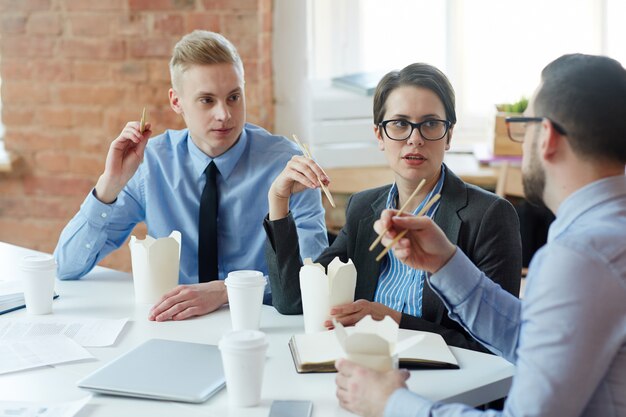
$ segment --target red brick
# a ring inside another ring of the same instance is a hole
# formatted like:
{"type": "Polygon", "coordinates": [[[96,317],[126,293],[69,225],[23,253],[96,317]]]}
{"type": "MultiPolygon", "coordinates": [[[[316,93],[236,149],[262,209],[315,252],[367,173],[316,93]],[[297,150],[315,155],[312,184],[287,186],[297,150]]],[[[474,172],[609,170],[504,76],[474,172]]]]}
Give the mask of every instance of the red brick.
{"type": "Polygon", "coordinates": [[[103,158],[98,155],[90,155],[79,154],[75,155],[72,155],[71,160],[69,167],[70,172],[77,174],[81,174],[89,176],[96,178],[102,173],[104,169],[104,165],[106,158],[103,158]]]}
{"type": "Polygon", "coordinates": [[[131,58],[151,58],[153,57],[170,58],[172,53],[173,48],[178,39],[166,38],[150,38],[146,39],[133,39],[129,40],[129,53],[131,58]]]}
{"type": "Polygon", "coordinates": [[[38,170],[46,172],[56,173],[65,172],[68,170],[70,159],[69,157],[70,153],[64,150],[47,150],[35,153],[35,162],[37,165],[38,170]]]}
{"type": "Polygon", "coordinates": [[[145,34],[149,32],[149,20],[147,14],[139,13],[126,13],[112,20],[111,32],[119,36],[145,36],[145,34]]]}
{"type": "Polygon", "coordinates": [[[77,37],[85,36],[86,37],[101,37],[109,35],[112,20],[115,15],[114,14],[94,13],[81,13],[68,16],[72,34],[77,37]]]}
{"type": "Polygon", "coordinates": [[[25,178],[24,183],[26,193],[34,195],[61,196],[73,196],[86,195],[93,187],[95,183],[91,180],[83,178],[65,178],[45,175],[47,176],[30,176],[25,178]]]}
{"type": "Polygon", "coordinates": [[[29,34],[42,35],[58,35],[62,33],[62,26],[61,17],[56,13],[35,13],[29,17],[27,25],[27,30],[29,34]]]}
{"type": "Polygon", "coordinates": [[[223,18],[223,30],[226,37],[232,41],[231,37],[234,38],[256,41],[260,27],[259,23],[260,23],[259,15],[256,13],[251,13],[247,12],[245,13],[226,14],[223,18]]]}
{"type": "Polygon", "coordinates": [[[131,11],[139,11],[162,10],[190,10],[195,8],[195,0],[129,0],[129,7],[131,11]]]}
{"type": "MultiPolygon", "coordinates": [[[[9,178],[4,174],[0,174],[0,195],[4,197],[13,196],[17,196],[23,198],[24,193],[22,184],[21,180],[13,178],[9,178]]],[[[2,213],[0,211],[0,218],[2,217],[2,213]]]]}
{"type": "Polygon", "coordinates": [[[9,149],[15,150],[23,156],[27,157],[28,153],[56,148],[61,149],[71,150],[77,147],[80,142],[80,138],[76,134],[65,132],[54,132],[45,130],[29,129],[9,129],[5,134],[5,143],[9,149]]]}
{"type": "Polygon", "coordinates": [[[161,15],[154,15],[154,21],[153,28],[155,33],[162,35],[173,35],[182,36],[184,33],[184,17],[180,14],[163,14],[161,15]]]}
{"type": "Polygon", "coordinates": [[[116,86],[102,86],[104,85],[90,86],[70,85],[68,86],[61,86],[56,89],[57,93],[55,94],[62,103],[94,105],[117,105],[125,98],[125,88],[116,86]]]}
{"type": "Polygon", "coordinates": [[[86,11],[90,12],[99,11],[125,11],[127,0],[64,0],[63,3],[66,10],[71,11],[86,11]]]}
{"type": "Polygon", "coordinates": [[[66,108],[54,106],[55,107],[50,106],[42,109],[37,112],[37,122],[41,125],[47,128],[71,128],[73,125],[72,114],[72,110],[66,108]]]}
{"type": "Polygon", "coordinates": [[[111,65],[105,62],[99,61],[73,61],[72,66],[72,76],[75,81],[100,81],[109,79],[111,76],[111,65]]]}
{"type": "Polygon", "coordinates": [[[8,12],[12,12],[19,11],[24,12],[41,11],[50,9],[51,4],[51,0],[0,0],[0,12],[4,13],[8,12]]]}
{"type": "Polygon", "coordinates": [[[49,90],[47,85],[32,82],[18,81],[14,81],[3,79],[1,94],[3,102],[14,104],[41,104],[49,102],[49,90]]]}
{"type": "Polygon", "coordinates": [[[147,64],[141,62],[133,61],[126,61],[122,63],[115,66],[112,70],[112,80],[118,81],[144,82],[148,80],[148,71],[147,64]]]}
{"type": "Polygon", "coordinates": [[[71,69],[69,63],[69,61],[61,59],[37,59],[35,60],[29,60],[29,65],[32,70],[32,78],[41,81],[62,82],[71,80],[71,69]]]}
{"type": "Polygon", "coordinates": [[[87,108],[81,108],[73,110],[72,115],[72,122],[74,127],[87,127],[95,130],[101,128],[103,121],[103,111],[99,109],[87,108]]]}
{"type": "Polygon", "coordinates": [[[0,19],[0,33],[5,35],[9,34],[10,35],[21,34],[25,33],[26,29],[26,17],[22,15],[12,15],[8,16],[5,16],[0,19]]]}
{"type": "Polygon", "coordinates": [[[125,42],[121,40],[105,39],[107,40],[93,39],[65,39],[61,41],[60,48],[61,55],[70,58],[103,59],[101,60],[118,59],[123,59],[125,52],[125,42]]]}
{"type": "Polygon", "coordinates": [[[202,2],[205,9],[208,10],[225,10],[229,11],[236,10],[254,10],[259,8],[259,0],[203,0],[202,2]]]}
{"type": "Polygon", "coordinates": [[[31,125],[34,119],[34,111],[30,108],[27,109],[23,108],[16,108],[16,106],[12,106],[8,107],[8,109],[6,105],[2,108],[2,121],[5,126],[26,126],[31,125]]]}
{"type": "Polygon", "coordinates": [[[0,54],[3,58],[9,57],[36,58],[52,57],[55,51],[56,42],[53,38],[37,36],[19,36],[5,37],[3,36],[0,43],[1,47],[0,54]]]}
{"type": "Polygon", "coordinates": [[[169,104],[168,92],[170,87],[170,82],[165,83],[154,83],[138,85],[134,86],[132,89],[131,97],[139,103],[142,103],[146,105],[163,106],[168,106],[169,104]]]}
{"type": "Polygon", "coordinates": [[[196,29],[213,31],[216,32],[221,32],[221,16],[213,12],[195,12],[193,13],[187,13],[185,16],[186,20],[186,24],[185,31],[188,33],[196,29]]]}
{"type": "Polygon", "coordinates": [[[149,80],[155,82],[166,82],[169,87],[170,82],[169,61],[167,60],[155,60],[148,63],[149,80]]]}
{"type": "Polygon", "coordinates": [[[24,247],[36,249],[38,245],[42,245],[52,241],[57,242],[59,234],[59,229],[55,222],[43,220],[23,219],[7,218],[5,219],[0,219],[0,240],[9,243],[24,247]]]}

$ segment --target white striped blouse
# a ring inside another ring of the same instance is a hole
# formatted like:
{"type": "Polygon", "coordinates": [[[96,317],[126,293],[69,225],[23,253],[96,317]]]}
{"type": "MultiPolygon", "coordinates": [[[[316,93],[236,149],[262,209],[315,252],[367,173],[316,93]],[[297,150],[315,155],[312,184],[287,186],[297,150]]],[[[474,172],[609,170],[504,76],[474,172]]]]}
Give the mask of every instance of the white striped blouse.
{"type": "MultiPolygon", "coordinates": [[[[414,316],[421,317],[422,313],[422,301],[423,289],[426,276],[424,271],[411,268],[397,260],[392,249],[383,260],[381,266],[381,272],[374,300],[395,310],[414,316]]],[[[441,192],[445,176],[445,166],[442,164],[441,176],[434,188],[418,206],[412,214],[417,214],[433,195],[441,192]]],[[[394,182],[389,192],[386,208],[393,209],[397,208],[398,192],[397,186],[394,182]]],[[[438,200],[424,215],[433,218],[442,200],[438,200]]]]}

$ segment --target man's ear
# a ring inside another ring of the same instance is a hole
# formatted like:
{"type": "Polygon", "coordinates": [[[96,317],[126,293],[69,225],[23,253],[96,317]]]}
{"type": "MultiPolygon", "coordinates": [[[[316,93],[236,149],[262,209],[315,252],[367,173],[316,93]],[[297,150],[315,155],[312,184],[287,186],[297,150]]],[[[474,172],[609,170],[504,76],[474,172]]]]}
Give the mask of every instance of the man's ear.
{"type": "Polygon", "coordinates": [[[183,114],[183,110],[180,102],[180,98],[177,92],[172,88],[170,88],[169,91],[169,100],[171,108],[178,114],[183,114]]]}
{"type": "Polygon", "coordinates": [[[382,135],[383,134],[382,129],[379,125],[374,125],[374,131],[377,141],[379,150],[384,151],[385,149],[384,145],[384,141],[382,135]]]}
{"type": "Polygon", "coordinates": [[[556,155],[563,143],[564,137],[555,129],[553,123],[548,119],[544,119],[541,124],[541,131],[539,139],[539,151],[543,158],[547,160],[552,159],[556,155]]]}

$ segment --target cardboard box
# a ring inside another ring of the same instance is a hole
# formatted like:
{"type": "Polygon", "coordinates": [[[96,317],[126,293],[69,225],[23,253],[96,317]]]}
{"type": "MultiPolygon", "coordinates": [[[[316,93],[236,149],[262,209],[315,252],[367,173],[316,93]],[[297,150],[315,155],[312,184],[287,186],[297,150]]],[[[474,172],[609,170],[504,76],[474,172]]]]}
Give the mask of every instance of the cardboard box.
{"type": "Polygon", "coordinates": [[[513,142],[508,136],[505,120],[506,117],[513,116],[522,116],[522,113],[506,113],[500,112],[496,114],[493,148],[493,156],[522,156],[522,144],[520,143],[513,142]]]}

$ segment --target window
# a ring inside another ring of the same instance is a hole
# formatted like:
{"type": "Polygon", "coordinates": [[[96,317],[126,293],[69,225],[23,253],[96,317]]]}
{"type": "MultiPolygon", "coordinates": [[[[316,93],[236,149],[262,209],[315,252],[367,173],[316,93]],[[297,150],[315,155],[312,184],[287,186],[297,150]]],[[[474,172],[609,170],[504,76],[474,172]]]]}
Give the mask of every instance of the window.
{"type": "MultiPolygon", "coordinates": [[[[280,50],[275,58],[275,68],[287,62],[308,62],[306,76],[314,88],[299,90],[299,98],[310,101],[309,106],[293,107],[293,111],[310,111],[300,127],[310,135],[313,145],[321,141],[322,146],[341,139],[354,145],[357,140],[352,132],[358,132],[361,141],[373,141],[371,130],[371,98],[357,98],[332,107],[332,97],[339,93],[324,93],[324,88],[330,88],[330,77],[356,72],[399,69],[412,62],[427,62],[436,66],[448,75],[456,91],[458,119],[452,149],[492,139],[495,104],[516,101],[523,96],[530,96],[538,84],[541,70],[548,63],[562,54],[576,52],[608,55],[626,64],[626,26],[622,21],[626,13],[626,2],[619,0],[527,0],[523,2],[506,0],[346,0],[309,0],[301,14],[300,26],[291,22],[293,32],[308,28],[299,61],[294,59],[294,48],[290,48],[288,57],[281,61],[280,50]],[[334,113],[333,119],[317,120],[316,107],[334,113]],[[351,125],[350,130],[339,135],[341,125],[351,125]],[[338,132],[336,136],[323,137],[329,131],[338,132]],[[319,85],[319,79],[327,81],[319,85]]],[[[291,35],[281,24],[280,16],[275,17],[275,34],[285,38],[291,35]]],[[[284,78],[276,73],[275,84],[278,92],[284,87],[284,78]]],[[[346,159],[333,150],[336,161],[346,159]]],[[[281,133],[281,123],[277,120],[276,130],[281,133]]],[[[276,1],[277,8],[279,12],[281,1],[276,1]]],[[[281,101],[277,93],[277,104],[281,101]]]]}

